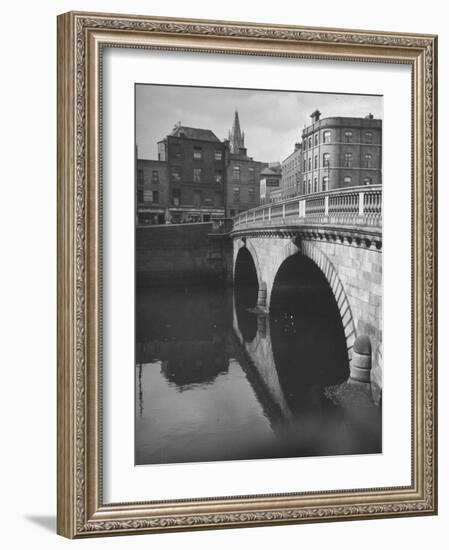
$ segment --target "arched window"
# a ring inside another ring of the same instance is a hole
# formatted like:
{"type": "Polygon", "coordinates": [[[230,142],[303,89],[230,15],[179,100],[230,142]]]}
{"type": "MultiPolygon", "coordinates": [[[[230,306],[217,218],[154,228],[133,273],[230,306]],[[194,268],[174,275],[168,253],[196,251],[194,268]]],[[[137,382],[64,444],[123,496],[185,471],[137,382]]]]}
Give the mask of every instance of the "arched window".
{"type": "Polygon", "coordinates": [[[365,177],[363,180],[363,185],[371,185],[372,183],[372,179],[368,177],[365,177]]]}
{"type": "Polygon", "coordinates": [[[240,167],[238,166],[234,166],[233,169],[233,180],[236,181],[240,181],[240,167]]]}
{"type": "Polygon", "coordinates": [[[318,191],[318,187],[317,178],[314,178],[314,192],[317,192],[318,191]]]}
{"type": "Polygon", "coordinates": [[[308,193],[311,193],[312,192],[312,188],[311,181],[309,178],[308,183],[308,193]]]}
{"type": "Polygon", "coordinates": [[[364,155],[364,167],[367,168],[371,168],[372,155],[369,153],[368,153],[364,155]]]}
{"type": "Polygon", "coordinates": [[[346,152],[348,153],[344,153],[344,165],[345,167],[349,167],[351,166],[352,158],[352,153],[346,152]]]}
{"type": "Polygon", "coordinates": [[[373,141],[373,133],[369,131],[367,131],[366,133],[365,131],[364,139],[365,143],[372,143],[373,141]]]}
{"type": "Polygon", "coordinates": [[[330,143],[331,141],[331,131],[327,130],[323,132],[323,143],[330,143]]]}
{"type": "Polygon", "coordinates": [[[347,176],[345,177],[344,178],[344,185],[347,186],[351,186],[352,180],[351,176],[347,176]]]}
{"type": "Polygon", "coordinates": [[[323,156],[323,167],[329,167],[330,165],[330,154],[328,153],[324,153],[323,156]]]}
{"type": "Polygon", "coordinates": [[[352,135],[353,135],[352,131],[345,131],[345,135],[344,133],[345,138],[345,142],[347,142],[347,143],[352,141],[352,135]]]}

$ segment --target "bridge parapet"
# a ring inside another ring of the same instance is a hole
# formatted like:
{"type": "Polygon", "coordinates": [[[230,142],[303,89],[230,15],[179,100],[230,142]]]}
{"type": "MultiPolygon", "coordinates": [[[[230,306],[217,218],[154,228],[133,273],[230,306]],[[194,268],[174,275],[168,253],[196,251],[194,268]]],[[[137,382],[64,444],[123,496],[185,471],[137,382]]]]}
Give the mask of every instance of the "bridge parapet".
{"type": "Polygon", "coordinates": [[[381,231],[382,219],[382,186],[365,186],[340,189],[304,195],[274,203],[266,204],[244,212],[235,217],[233,225],[234,230],[258,226],[301,225],[315,225],[350,226],[367,227],[381,231]]]}

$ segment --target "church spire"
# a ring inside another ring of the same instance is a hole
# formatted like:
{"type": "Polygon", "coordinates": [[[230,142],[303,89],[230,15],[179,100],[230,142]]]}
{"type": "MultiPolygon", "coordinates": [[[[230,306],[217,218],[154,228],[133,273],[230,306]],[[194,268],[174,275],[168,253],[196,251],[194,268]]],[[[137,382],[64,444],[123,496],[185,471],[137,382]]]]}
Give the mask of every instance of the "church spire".
{"type": "Polygon", "coordinates": [[[234,154],[238,154],[240,149],[240,148],[244,148],[244,132],[243,134],[240,127],[239,116],[236,108],[235,113],[233,126],[230,132],[229,136],[230,146],[230,152],[234,154]]]}

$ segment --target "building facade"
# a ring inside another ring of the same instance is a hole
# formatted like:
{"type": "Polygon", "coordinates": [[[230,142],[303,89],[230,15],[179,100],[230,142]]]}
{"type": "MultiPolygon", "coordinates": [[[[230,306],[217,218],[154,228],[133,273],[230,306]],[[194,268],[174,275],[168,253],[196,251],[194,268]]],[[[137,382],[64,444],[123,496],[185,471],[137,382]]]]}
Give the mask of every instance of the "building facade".
{"type": "Polygon", "coordinates": [[[282,175],[282,166],[278,163],[273,163],[263,169],[260,174],[260,203],[265,204],[271,202],[276,202],[282,199],[282,189],[281,185],[282,175]]]}
{"type": "Polygon", "coordinates": [[[177,124],[169,136],[158,142],[158,161],[166,163],[168,175],[168,209],[166,223],[200,222],[225,217],[225,143],[221,142],[211,130],[187,127],[177,124]]]}
{"type": "Polygon", "coordinates": [[[300,194],[302,181],[302,143],[296,143],[294,150],[282,163],[282,178],[281,182],[282,198],[288,198],[300,194]]]}
{"type": "Polygon", "coordinates": [[[185,223],[204,222],[227,217],[233,217],[239,213],[260,205],[260,185],[261,173],[269,164],[255,160],[247,154],[244,133],[241,129],[238,112],[235,111],[233,126],[229,133],[229,139],[221,141],[211,130],[188,127],[178,123],[169,135],[158,142],[158,160],[149,160],[137,159],[137,223],[142,224],[167,223],[185,223]]]}
{"type": "Polygon", "coordinates": [[[136,159],[136,207],[137,217],[136,221],[137,225],[164,224],[167,218],[168,194],[168,171],[166,163],[156,160],[152,160],[136,159]]]}
{"type": "Polygon", "coordinates": [[[348,117],[336,117],[320,118],[321,113],[317,110],[311,114],[311,124],[303,129],[302,136],[302,183],[299,194],[304,194],[340,188],[355,186],[382,184],[382,120],[376,119],[370,114],[364,118],[348,117]]]}
{"type": "Polygon", "coordinates": [[[229,133],[229,139],[225,142],[226,150],[226,195],[225,199],[226,209],[226,217],[233,217],[239,213],[255,207],[259,205],[260,197],[260,174],[267,163],[256,161],[251,157],[248,156],[244,141],[244,133],[241,129],[238,112],[235,111],[233,126],[229,133]]]}

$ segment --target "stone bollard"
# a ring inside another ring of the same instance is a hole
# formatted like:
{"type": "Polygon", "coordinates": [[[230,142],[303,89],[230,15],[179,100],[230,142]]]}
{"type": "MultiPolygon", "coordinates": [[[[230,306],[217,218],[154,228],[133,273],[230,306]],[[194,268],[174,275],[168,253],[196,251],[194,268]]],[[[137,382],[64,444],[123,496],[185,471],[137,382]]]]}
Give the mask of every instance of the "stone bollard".
{"type": "Polygon", "coordinates": [[[259,286],[257,302],[257,307],[260,308],[265,309],[266,305],[267,291],[266,284],[265,282],[261,282],[259,286]]]}
{"type": "Polygon", "coordinates": [[[365,335],[361,335],[356,338],[352,352],[352,358],[350,362],[350,375],[348,383],[364,383],[369,384],[371,380],[372,353],[371,344],[369,337],[365,335]]]}

